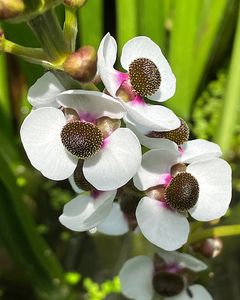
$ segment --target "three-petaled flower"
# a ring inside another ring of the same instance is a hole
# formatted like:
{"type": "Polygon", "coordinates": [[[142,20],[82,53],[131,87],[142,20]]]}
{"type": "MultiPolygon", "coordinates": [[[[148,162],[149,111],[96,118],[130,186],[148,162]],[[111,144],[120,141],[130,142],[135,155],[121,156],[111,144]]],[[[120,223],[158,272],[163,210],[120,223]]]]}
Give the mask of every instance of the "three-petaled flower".
{"type": "Polygon", "coordinates": [[[55,180],[62,180],[70,177],[73,173],[79,160],[84,160],[83,165],[83,173],[89,183],[99,190],[110,191],[117,189],[129,181],[136,172],[140,164],[141,158],[141,149],[139,141],[133,132],[127,128],[120,128],[120,124],[119,120],[125,115],[125,110],[121,103],[108,95],[99,92],[78,90],[70,90],[58,94],[56,97],[56,103],[62,108],[48,107],[43,107],[35,109],[27,116],[22,125],[20,132],[23,145],[32,165],[48,178],[55,180]]]}
{"type": "Polygon", "coordinates": [[[163,131],[171,130],[179,127],[180,121],[172,111],[164,106],[147,104],[144,100],[144,96],[155,101],[161,102],[166,100],[173,96],[175,92],[176,80],[174,75],[167,61],[163,55],[160,48],[150,38],[143,36],[137,37],[130,40],[123,47],[121,58],[121,64],[128,73],[123,73],[115,70],[113,66],[115,62],[117,53],[117,47],[116,42],[110,34],[107,34],[102,40],[98,50],[98,72],[107,90],[112,96],[122,100],[130,118],[134,120],[139,126],[146,126],[152,130],[163,131]]]}
{"type": "Polygon", "coordinates": [[[128,297],[135,300],[149,300],[158,299],[159,294],[163,299],[168,300],[211,300],[212,297],[204,287],[198,284],[193,284],[197,278],[197,273],[207,269],[206,264],[190,255],[176,252],[167,252],[160,249],[153,259],[146,256],[137,256],[124,263],[119,275],[123,294],[128,297]]]}
{"type": "Polygon", "coordinates": [[[231,169],[227,162],[217,157],[221,154],[217,145],[209,142],[198,140],[189,142],[184,145],[185,147],[179,150],[176,144],[170,141],[166,140],[161,149],[150,150],[143,155],[142,164],[137,173],[133,178],[134,184],[139,190],[144,191],[146,196],[142,198],[137,207],[136,212],[136,216],[138,224],[144,236],[152,243],[166,250],[175,250],[181,247],[187,240],[189,232],[189,224],[187,220],[187,211],[195,219],[201,221],[209,221],[219,218],[225,214],[231,199],[231,169]],[[197,149],[197,145],[202,146],[197,149]]]}

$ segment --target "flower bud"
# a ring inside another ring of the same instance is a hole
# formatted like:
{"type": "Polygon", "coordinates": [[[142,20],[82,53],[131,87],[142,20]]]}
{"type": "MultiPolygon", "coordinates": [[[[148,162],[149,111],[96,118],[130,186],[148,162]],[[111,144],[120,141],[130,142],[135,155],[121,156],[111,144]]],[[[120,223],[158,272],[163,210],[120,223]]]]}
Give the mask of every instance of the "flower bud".
{"type": "Polygon", "coordinates": [[[200,253],[204,256],[208,258],[213,258],[219,255],[221,252],[223,248],[223,244],[221,239],[217,238],[209,238],[199,243],[197,243],[192,246],[194,251],[200,253]]]}
{"type": "Polygon", "coordinates": [[[83,6],[88,1],[86,0],[64,0],[64,4],[71,7],[75,8],[79,8],[83,6]]]}
{"type": "Polygon", "coordinates": [[[0,19],[3,20],[4,20],[16,17],[22,13],[25,9],[25,5],[23,1],[24,0],[0,0],[0,19]]]}
{"type": "Polygon", "coordinates": [[[74,78],[80,81],[81,82],[87,82],[91,81],[94,77],[96,73],[97,69],[97,58],[96,51],[93,47],[89,46],[84,46],[75,52],[70,54],[63,64],[64,71],[71,75],[74,78]]]}

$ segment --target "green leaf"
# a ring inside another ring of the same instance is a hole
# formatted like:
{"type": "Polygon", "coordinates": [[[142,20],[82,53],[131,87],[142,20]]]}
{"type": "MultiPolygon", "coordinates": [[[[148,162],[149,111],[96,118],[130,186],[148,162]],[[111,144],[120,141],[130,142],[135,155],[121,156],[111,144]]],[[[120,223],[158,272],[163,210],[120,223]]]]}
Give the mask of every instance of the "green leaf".
{"type": "Polygon", "coordinates": [[[7,60],[6,55],[0,53],[0,125],[1,129],[10,134],[12,129],[11,118],[11,108],[9,95],[8,84],[8,83],[7,60]]]}
{"type": "Polygon", "coordinates": [[[89,0],[81,9],[80,7],[78,15],[79,17],[79,35],[80,45],[90,45],[96,48],[98,48],[98,47],[103,36],[103,1],[101,0],[89,0]]]}
{"type": "Polygon", "coordinates": [[[224,153],[225,153],[230,149],[231,145],[231,140],[234,134],[235,124],[237,120],[237,116],[239,116],[240,94],[240,50],[240,7],[239,9],[238,22],[235,36],[233,50],[231,60],[227,86],[226,93],[224,99],[224,103],[222,112],[221,116],[221,120],[217,134],[216,141],[221,147],[224,153]]]}
{"type": "Polygon", "coordinates": [[[218,38],[218,34],[225,16],[226,9],[228,4],[228,0],[220,0],[206,1],[197,0],[195,1],[188,0],[184,1],[176,1],[173,22],[173,28],[170,40],[170,51],[169,56],[170,62],[177,79],[177,88],[175,96],[166,104],[171,108],[180,116],[184,118],[189,119],[192,103],[193,101],[200,83],[205,77],[205,71],[208,61],[214,54],[213,50],[216,51],[218,50],[213,46],[218,38]]]}
{"type": "Polygon", "coordinates": [[[145,35],[149,37],[156,43],[160,46],[162,51],[166,54],[167,36],[167,32],[165,27],[167,20],[169,11],[169,7],[170,1],[168,0],[157,1],[155,0],[138,0],[138,22],[139,30],[138,34],[145,35]]]}
{"type": "Polygon", "coordinates": [[[133,38],[138,35],[138,1],[136,0],[117,0],[116,3],[116,9],[117,15],[116,13],[117,21],[117,38],[119,47],[121,50],[123,46],[129,39],[133,38]]]}

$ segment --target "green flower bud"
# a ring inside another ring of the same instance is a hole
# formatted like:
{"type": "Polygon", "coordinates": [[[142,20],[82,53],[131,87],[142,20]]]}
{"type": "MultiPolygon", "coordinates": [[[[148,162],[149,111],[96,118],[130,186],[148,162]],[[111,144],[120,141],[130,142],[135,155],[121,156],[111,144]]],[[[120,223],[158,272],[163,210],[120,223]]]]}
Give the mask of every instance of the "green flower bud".
{"type": "Polygon", "coordinates": [[[88,0],[64,0],[64,4],[71,7],[75,8],[79,8],[83,6],[87,1],[88,0]]]}
{"type": "Polygon", "coordinates": [[[80,81],[81,82],[87,82],[91,81],[94,77],[96,73],[97,67],[97,57],[96,52],[94,48],[90,46],[84,46],[75,52],[70,54],[63,64],[64,71],[71,75],[74,78],[80,81]]]}

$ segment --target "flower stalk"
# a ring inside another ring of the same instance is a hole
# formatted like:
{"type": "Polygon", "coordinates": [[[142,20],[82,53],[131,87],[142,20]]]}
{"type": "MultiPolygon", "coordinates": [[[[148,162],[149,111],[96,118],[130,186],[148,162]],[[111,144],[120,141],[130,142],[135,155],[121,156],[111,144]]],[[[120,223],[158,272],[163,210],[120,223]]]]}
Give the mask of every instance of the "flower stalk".
{"type": "Polygon", "coordinates": [[[240,235],[240,224],[235,224],[237,225],[230,225],[218,226],[199,231],[191,233],[188,240],[188,244],[192,244],[203,240],[212,237],[222,237],[231,236],[240,235]]]}
{"type": "Polygon", "coordinates": [[[43,14],[36,17],[28,22],[30,27],[38,39],[42,47],[49,57],[51,61],[57,64],[61,64],[65,60],[67,55],[69,51],[63,32],[60,25],[55,13],[53,9],[50,9],[43,14]]]}
{"type": "Polygon", "coordinates": [[[77,23],[77,17],[76,13],[77,9],[73,7],[65,6],[65,18],[64,29],[63,29],[65,40],[69,41],[68,47],[69,47],[70,52],[74,52],[75,50],[76,41],[78,24],[77,23]]]}

